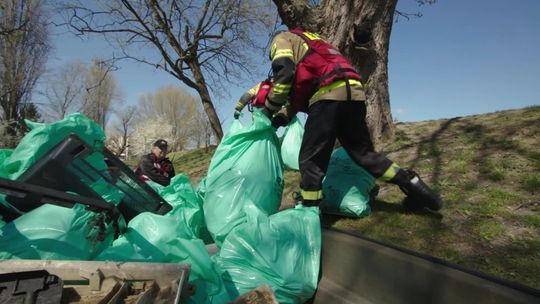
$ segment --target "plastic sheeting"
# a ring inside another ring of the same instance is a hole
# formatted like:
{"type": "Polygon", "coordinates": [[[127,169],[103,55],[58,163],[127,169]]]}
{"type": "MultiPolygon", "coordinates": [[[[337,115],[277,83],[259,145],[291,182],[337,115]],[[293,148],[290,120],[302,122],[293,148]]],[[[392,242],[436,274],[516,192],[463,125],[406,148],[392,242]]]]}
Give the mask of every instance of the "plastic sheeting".
{"type": "Polygon", "coordinates": [[[0,149],[0,164],[3,164],[6,158],[8,158],[13,152],[13,150],[11,149],[0,149]]]}
{"type": "MultiPolygon", "coordinates": [[[[23,137],[21,141],[10,156],[6,157],[0,165],[0,176],[8,179],[15,180],[33,164],[70,134],[76,134],[89,145],[97,150],[102,150],[106,136],[100,126],[82,114],[78,113],[74,113],[59,121],[50,124],[40,123],[36,123],[26,120],[25,123],[31,131],[23,137]]],[[[106,164],[97,156],[89,161],[94,161],[98,170],[107,170],[106,164]]]]}
{"type": "Polygon", "coordinates": [[[239,226],[228,235],[216,259],[223,273],[225,284],[234,287],[239,295],[265,284],[270,285],[280,303],[302,303],[312,297],[316,289],[320,265],[321,233],[318,208],[307,208],[300,206],[282,211],[268,217],[255,208],[250,206],[246,208],[247,222],[239,226]]]}
{"type": "MultiPolygon", "coordinates": [[[[92,120],[80,113],[74,113],[57,122],[49,123],[37,123],[25,120],[26,125],[30,130],[22,139],[18,146],[13,150],[0,150],[0,177],[15,180],[27,170],[36,162],[68,136],[71,134],[75,134],[96,151],[102,151],[105,139],[105,135],[101,127],[92,120]]],[[[84,180],[81,176],[82,181],[88,183],[88,185],[106,201],[117,205],[121,200],[123,196],[121,192],[115,189],[108,183],[102,180],[98,180],[92,183],[84,180]]],[[[93,166],[97,171],[107,172],[108,170],[101,153],[94,152],[84,159],[93,166]]],[[[17,206],[12,206],[3,199],[0,194],[0,203],[10,209],[17,206]]]]}
{"type": "Polygon", "coordinates": [[[324,213],[343,215],[351,217],[362,217],[370,214],[371,210],[369,204],[370,198],[369,194],[375,184],[375,178],[365,170],[357,165],[342,147],[335,150],[332,154],[326,177],[323,182],[323,191],[324,195],[321,207],[324,213]]]}
{"type": "MultiPolygon", "coordinates": [[[[300,207],[274,214],[279,208],[283,187],[282,164],[277,145],[278,141],[268,119],[256,109],[253,124],[245,128],[238,122],[234,123],[212,159],[208,175],[195,190],[185,175],[176,176],[167,188],[148,182],[173,208],[168,214],[160,215],[144,212],[132,219],[119,237],[113,241],[114,231],[110,224],[102,221],[103,215],[87,211],[80,204],[71,209],[50,205],[43,205],[4,225],[0,218],[0,258],[96,260],[189,263],[191,267],[190,282],[196,286],[196,294],[189,299],[188,303],[228,303],[239,295],[263,284],[271,285],[280,303],[300,303],[311,297],[316,288],[320,260],[321,238],[318,209],[300,207]],[[205,223],[218,244],[224,245],[221,251],[211,259],[201,236],[205,230],[205,223]]],[[[14,151],[0,150],[0,175],[15,179],[68,134],[74,133],[99,147],[103,143],[102,131],[81,114],[73,114],[61,122],[48,125],[32,124],[32,131],[14,151]]],[[[112,194],[108,198],[115,203],[120,199],[112,194]]],[[[91,187],[95,190],[104,185],[97,183],[91,187]]],[[[97,155],[93,161],[102,162],[97,155]]],[[[98,193],[107,193],[106,188],[98,193]]]]}
{"type": "Polygon", "coordinates": [[[217,148],[211,162],[205,182],[206,189],[203,206],[207,228],[216,243],[220,246],[227,235],[237,226],[246,221],[244,207],[253,205],[267,215],[277,212],[280,205],[284,183],[282,166],[277,144],[278,140],[274,130],[269,119],[257,109],[253,110],[254,119],[253,124],[248,127],[229,131],[227,136],[217,148]]]}
{"type": "Polygon", "coordinates": [[[0,229],[0,259],[42,259],[65,260],[91,260],[102,250],[112,243],[114,236],[114,228],[102,221],[103,215],[88,211],[81,205],[75,205],[72,209],[51,205],[44,205],[27,213],[8,223],[0,229]],[[102,224],[106,225],[101,228],[102,224]]]}
{"type": "Polygon", "coordinates": [[[169,186],[160,188],[160,195],[172,205],[173,209],[165,215],[158,215],[146,212],[138,215],[129,222],[127,231],[123,234],[98,256],[95,260],[112,261],[167,262],[182,263],[191,263],[190,283],[197,285],[197,291],[195,303],[204,303],[215,297],[230,300],[227,294],[222,288],[222,282],[219,274],[209,256],[204,243],[199,237],[200,231],[204,224],[204,220],[200,201],[187,176],[181,174],[174,177],[169,186]]]}
{"type": "MultiPolygon", "coordinates": [[[[6,224],[1,228],[0,249],[0,258],[4,259],[13,258],[36,259],[73,259],[86,260],[91,259],[112,242],[114,235],[114,230],[110,222],[105,220],[103,215],[88,211],[83,206],[77,205],[70,209],[46,204],[22,215],[13,221],[6,224]]],[[[105,137],[103,131],[96,123],[79,113],[75,113],[62,120],[50,124],[36,123],[25,121],[31,131],[24,136],[18,146],[13,150],[0,150],[0,176],[10,179],[15,180],[38,160],[70,134],[76,134],[88,144],[96,149],[102,149],[105,137]]],[[[119,202],[120,196],[103,183],[99,182],[89,185],[97,192],[103,195],[106,200],[115,203],[119,202]]],[[[95,152],[86,159],[100,170],[108,170],[101,154],[95,152]]],[[[5,195],[0,195],[0,203],[10,209],[16,208],[4,200],[5,195]]]]}
{"type": "Polygon", "coordinates": [[[304,133],[304,127],[298,118],[295,116],[291,121],[285,131],[281,141],[281,154],[283,161],[284,165],[289,169],[295,170],[299,170],[299,155],[303,137],[304,133]]]}

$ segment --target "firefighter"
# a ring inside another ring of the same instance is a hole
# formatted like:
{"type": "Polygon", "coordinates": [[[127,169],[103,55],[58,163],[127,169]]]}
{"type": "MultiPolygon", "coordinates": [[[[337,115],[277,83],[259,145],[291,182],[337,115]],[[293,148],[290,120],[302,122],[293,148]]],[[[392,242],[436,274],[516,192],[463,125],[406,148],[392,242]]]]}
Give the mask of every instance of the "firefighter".
{"type": "Polygon", "coordinates": [[[349,155],[355,162],[381,181],[397,184],[407,196],[404,207],[411,210],[416,210],[426,207],[432,210],[438,210],[443,207],[440,197],[427,186],[415,171],[400,168],[397,164],[375,151],[370,137],[366,120],[366,98],[359,74],[347,58],[340,54],[336,47],[328,43],[319,35],[298,29],[278,33],[271,42],[270,56],[274,80],[273,86],[267,97],[263,113],[274,121],[279,120],[281,125],[288,123],[279,110],[289,101],[292,109],[291,113],[304,112],[308,114],[299,159],[301,178],[299,201],[305,206],[319,206],[322,198],[322,181],[325,176],[335,141],[338,139],[349,155]]]}
{"type": "Polygon", "coordinates": [[[237,103],[235,107],[234,118],[238,119],[242,110],[243,110],[247,104],[251,107],[264,108],[266,98],[272,86],[272,80],[273,79],[269,78],[259,83],[258,83],[243,94],[237,103]]]}
{"type": "Polygon", "coordinates": [[[158,139],[153,145],[151,153],[144,155],[135,170],[135,173],[143,180],[147,180],[149,179],[164,186],[168,186],[170,184],[170,180],[175,176],[175,171],[172,163],[166,156],[168,152],[168,145],[167,141],[163,139],[158,139]]]}

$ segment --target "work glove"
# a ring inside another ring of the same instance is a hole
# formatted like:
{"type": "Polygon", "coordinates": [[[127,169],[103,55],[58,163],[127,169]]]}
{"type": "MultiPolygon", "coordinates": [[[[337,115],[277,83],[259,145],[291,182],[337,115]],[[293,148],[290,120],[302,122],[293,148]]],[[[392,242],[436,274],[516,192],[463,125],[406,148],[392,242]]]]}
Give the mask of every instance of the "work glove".
{"type": "Polygon", "coordinates": [[[234,119],[239,119],[239,118],[241,114],[241,112],[236,110],[234,113],[234,119]]]}
{"type": "Polygon", "coordinates": [[[279,113],[273,117],[272,120],[272,126],[276,129],[278,129],[280,127],[285,127],[288,123],[289,121],[285,114],[279,113]]]}

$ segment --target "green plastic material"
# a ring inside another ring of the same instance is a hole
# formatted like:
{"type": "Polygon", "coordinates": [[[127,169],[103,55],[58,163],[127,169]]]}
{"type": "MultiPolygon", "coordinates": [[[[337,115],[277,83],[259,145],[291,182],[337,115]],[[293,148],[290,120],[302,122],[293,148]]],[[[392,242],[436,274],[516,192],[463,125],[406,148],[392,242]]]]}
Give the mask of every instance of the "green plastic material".
{"type": "Polygon", "coordinates": [[[264,284],[271,285],[279,303],[302,303],[311,298],[316,290],[320,265],[321,233],[318,208],[307,208],[300,206],[282,211],[268,217],[252,206],[246,207],[247,222],[239,226],[228,235],[216,259],[217,264],[223,272],[222,276],[228,289],[235,288],[238,296],[264,284]]]}
{"type": "Polygon", "coordinates": [[[286,129],[282,138],[281,145],[281,154],[283,161],[284,165],[289,169],[294,170],[299,170],[299,155],[303,137],[304,133],[304,127],[298,118],[295,116],[291,121],[286,129]]]}
{"type": "Polygon", "coordinates": [[[11,149],[0,149],[0,164],[3,164],[6,158],[8,158],[13,152],[13,150],[11,149]]]}
{"type": "MultiPolygon", "coordinates": [[[[13,152],[13,150],[9,149],[0,149],[0,176],[2,176],[1,172],[2,164],[3,164],[5,159],[9,157],[13,152]]],[[[13,211],[16,212],[16,210],[12,205],[5,201],[5,195],[1,193],[0,194],[0,204],[2,204],[5,208],[13,211]]],[[[3,226],[4,222],[0,222],[0,227],[3,226]]],[[[0,215],[0,219],[1,221],[1,217],[0,215]]]]}
{"type": "Polygon", "coordinates": [[[114,228],[102,221],[103,215],[88,211],[81,205],[76,205],[72,208],[67,208],[47,204],[33,210],[8,223],[0,229],[0,259],[40,259],[63,260],[89,260],[93,258],[102,250],[112,243],[114,235],[114,228]],[[106,224],[104,229],[99,228],[102,223],[106,224]]]}
{"type": "MultiPolygon", "coordinates": [[[[33,164],[64,139],[71,134],[75,134],[96,150],[102,150],[106,136],[100,126],[82,114],[78,113],[74,113],[59,121],[50,124],[40,123],[36,123],[26,120],[25,123],[31,131],[26,134],[10,156],[6,157],[0,165],[0,177],[15,180],[33,164]]],[[[102,161],[97,166],[97,170],[106,170],[106,164],[102,161]]]]}
{"type": "Polygon", "coordinates": [[[227,235],[237,226],[246,221],[244,209],[248,206],[254,206],[260,209],[264,214],[269,215],[278,211],[284,186],[282,166],[277,144],[278,140],[269,119],[257,109],[254,109],[254,120],[252,125],[229,133],[228,137],[224,139],[218,147],[212,159],[205,182],[206,188],[203,207],[207,227],[217,245],[221,245],[227,235]]]}
{"type": "MultiPolygon", "coordinates": [[[[299,207],[276,213],[280,205],[283,188],[283,168],[278,147],[278,140],[268,118],[255,109],[253,125],[244,128],[236,119],[214,155],[208,172],[195,191],[186,175],[175,176],[167,187],[148,182],[174,208],[165,215],[141,213],[129,222],[123,234],[113,241],[114,230],[109,222],[101,229],[103,215],[87,211],[80,204],[71,209],[50,205],[44,205],[21,216],[7,225],[0,220],[0,259],[20,258],[35,259],[126,261],[191,263],[190,283],[196,285],[196,292],[187,303],[226,303],[234,300],[237,296],[263,284],[272,286],[280,303],[300,303],[310,298],[316,289],[320,263],[321,237],[318,209],[299,207]],[[211,259],[201,237],[207,227],[222,250],[211,259]]],[[[104,136],[101,128],[81,114],[74,114],[61,121],[51,124],[29,124],[32,130],[15,150],[0,150],[0,176],[15,179],[70,133],[74,133],[98,149],[102,147],[104,136]]],[[[99,180],[90,186],[108,200],[117,204],[121,198],[99,180]]],[[[106,168],[100,153],[95,153],[87,159],[100,170],[106,168]]]]}
{"type": "MultiPolygon", "coordinates": [[[[100,152],[103,148],[105,137],[104,133],[100,126],[90,119],[80,113],[74,113],[57,122],[49,123],[37,123],[26,120],[25,122],[30,130],[22,139],[18,145],[11,153],[4,150],[0,153],[0,168],[0,177],[16,180],[20,176],[36,162],[68,136],[73,133],[78,136],[95,150],[100,152]]],[[[92,183],[85,181],[82,175],[81,180],[86,183],[105,200],[116,205],[121,201],[123,194],[105,181],[99,179],[92,183]]],[[[103,172],[108,172],[108,170],[102,153],[96,152],[86,156],[85,160],[89,163],[97,170],[103,172]]],[[[0,203],[10,208],[12,207],[0,195],[0,203]]]]}
{"type": "Polygon", "coordinates": [[[206,176],[201,179],[196,187],[196,192],[200,200],[204,202],[204,200],[206,192],[206,176]]]}
{"type": "Polygon", "coordinates": [[[371,211],[369,204],[370,198],[369,194],[375,185],[375,178],[365,170],[357,165],[349,156],[345,150],[341,147],[334,151],[332,155],[326,177],[323,182],[323,199],[321,207],[324,213],[342,215],[352,217],[361,217],[369,215],[371,211]]]}
{"type": "Polygon", "coordinates": [[[173,206],[173,210],[164,215],[170,217],[175,217],[181,227],[182,227],[189,238],[200,238],[201,234],[201,230],[205,227],[204,217],[202,207],[202,201],[192,185],[188,177],[184,174],[179,174],[172,179],[170,185],[164,188],[158,193],[168,202],[173,206]]]}
{"type": "Polygon", "coordinates": [[[221,140],[224,140],[231,135],[233,135],[237,133],[243,129],[244,128],[242,124],[239,119],[234,119],[229,128],[225,133],[223,139],[221,140]]]}
{"type": "Polygon", "coordinates": [[[204,221],[199,199],[187,176],[181,174],[173,178],[170,185],[161,189],[160,195],[173,206],[173,210],[164,215],[159,215],[145,212],[138,215],[129,222],[127,231],[122,235],[108,248],[99,255],[95,260],[112,261],[167,262],[182,263],[187,263],[191,264],[190,282],[197,286],[196,303],[202,303],[213,297],[223,293],[221,278],[209,256],[204,243],[198,236],[204,221]]]}

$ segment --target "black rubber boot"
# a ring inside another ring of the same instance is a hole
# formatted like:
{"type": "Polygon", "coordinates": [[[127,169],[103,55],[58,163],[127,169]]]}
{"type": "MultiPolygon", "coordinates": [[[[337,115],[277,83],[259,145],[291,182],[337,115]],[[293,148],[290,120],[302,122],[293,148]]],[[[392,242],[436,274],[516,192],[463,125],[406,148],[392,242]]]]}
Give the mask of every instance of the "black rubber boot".
{"type": "Polygon", "coordinates": [[[320,207],[321,201],[322,200],[305,200],[300,193],[301,192],[294,192],[293,195],[295,202],[296,206],[300,204],[305,207],[320,207]]]}
{"type": "Polygon", "coordinates": [[[400,169],[396,175],[392,182],[398,185],[403,192],[408,196],[403,202],[405,209],[413,211],[419,210],[425,207],[431,210],[436,211],[440,210],[443,205],[442,201],[439,195],[429,188],[423,181],[417,173],[411,170],[400,169]]]}
{"type": "Polygon", "coordinates": [[[322,200],[304,200],[300,203],[305,207],[320,207],[321,201],[322,200]]]}

